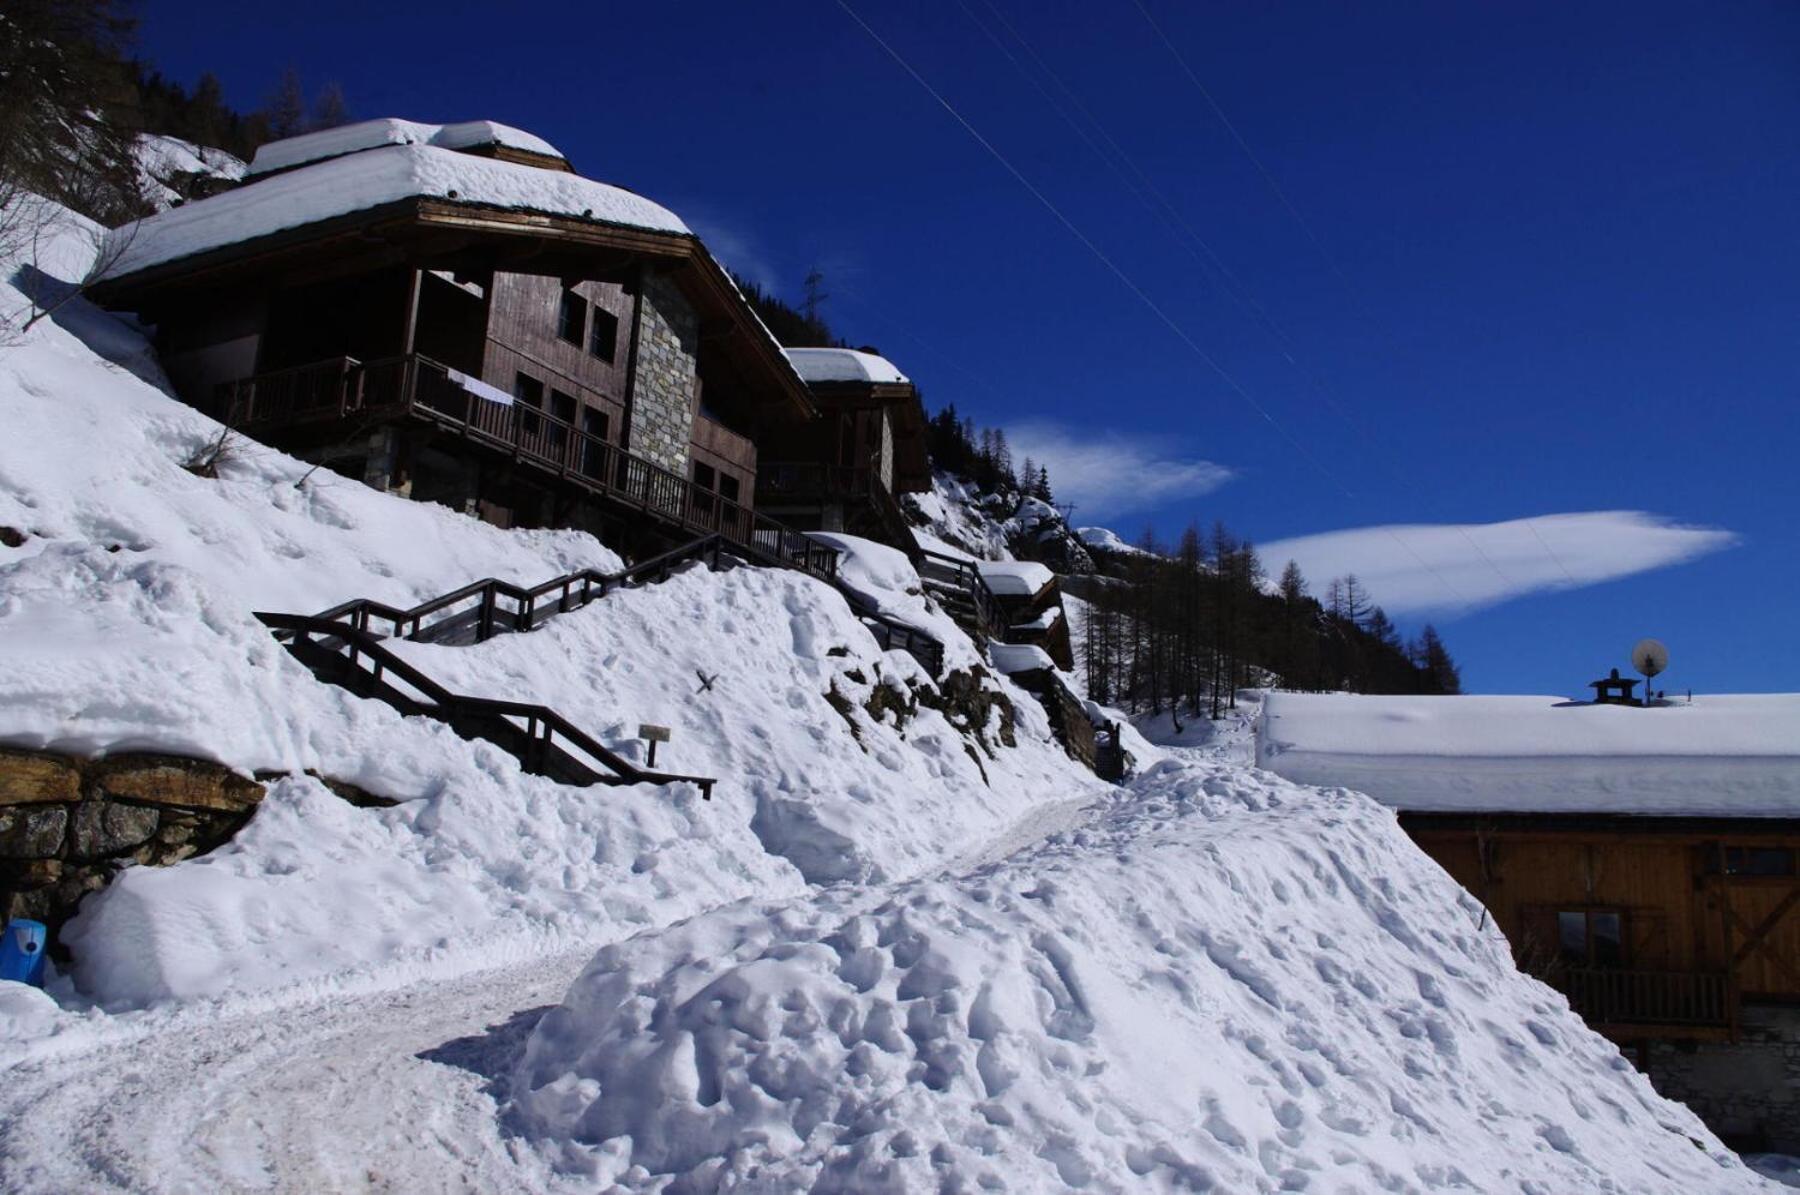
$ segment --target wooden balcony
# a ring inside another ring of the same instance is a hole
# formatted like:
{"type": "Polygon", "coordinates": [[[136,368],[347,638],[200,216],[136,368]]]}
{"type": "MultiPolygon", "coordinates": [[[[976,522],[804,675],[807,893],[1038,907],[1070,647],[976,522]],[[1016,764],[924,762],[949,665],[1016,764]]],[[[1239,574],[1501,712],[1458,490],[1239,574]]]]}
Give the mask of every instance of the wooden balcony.
{"type": "Polygon", "coordinates": [[[531,406],[487,399],[462,386],[449,368],[420,355],[365,362],[345,357],[243,379],[219,387],[217,418],[253,436],[289,428],[338,424],[352,429],[400,420],[422,421],[694,536],[717,533],[764,556],[826,578],[835,576],[837,553],[798,532],[531,406]]]}
{"type": "Polygon", "coordinates": [[[1657,1036],[1657,1030],[1697,1030],[1728,1031],[1736,1022],[1738,995],[1735,987],[1724,973],[1655,971],[1600,968],[1563,968],[1546,977],[1546,982],[1566,994],[1573,1009],[1598,1030],[1617,1032],[1622,1029],[1643,1030],[1638,1036],[1657,1036]]]}

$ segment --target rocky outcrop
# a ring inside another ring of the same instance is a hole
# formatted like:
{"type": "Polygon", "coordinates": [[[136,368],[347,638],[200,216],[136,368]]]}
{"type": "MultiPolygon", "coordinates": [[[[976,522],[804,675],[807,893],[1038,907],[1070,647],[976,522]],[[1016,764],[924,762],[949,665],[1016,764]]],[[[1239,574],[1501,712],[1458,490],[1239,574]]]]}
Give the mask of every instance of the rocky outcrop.
{"type": "Polygon", "coordinates": [[[73,915],[82,897],[103,887],[126,864],[165,865],[205,852],[231,839],[262,799],[264,786],[216,763],[167,755],[129,754],[94,760],[0,748],[0,918],[27,916],[56,927],[73,915]]]}

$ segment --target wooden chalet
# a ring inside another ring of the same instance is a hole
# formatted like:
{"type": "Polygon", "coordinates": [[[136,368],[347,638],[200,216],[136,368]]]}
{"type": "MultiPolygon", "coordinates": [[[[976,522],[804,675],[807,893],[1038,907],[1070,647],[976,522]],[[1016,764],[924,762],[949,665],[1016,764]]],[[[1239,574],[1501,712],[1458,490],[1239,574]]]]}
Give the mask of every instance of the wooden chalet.
{"type": "Polygon", "coordinates": [[[1259,728],[1259,761],[1291,779],[1360,789],[1398,810],[1400,825],[1425,852],[1483,904],[1524,970],[1560,991],[1592,1027],[1626,1047],[1663,1093],[1689,1102],[1721,1135],[1745,1148],[1800,1148],[1800,697],[1703,697],[1690,706],[1640,707],[1523,697],[1395,698],[1272,693],[1259,728]]]}
{"type": "Polygon", "coordinates": [[[761,447],[788,458],[813,436],[819,413],[811,393],[715,259],[673,213],[631,192],[579,177],[555,149],[527,133],[482,121],[444,127],[385,119],[277,142],[260,149],[244,186],[149,218],[116,233],[95,299],[153,322],[164,366],[179,396],[246,434],[380,488],[452,506],[504,526],[579,526],[634,555],[710,533],[811,559],[806,540],[755,511],[761,447]]]}
{"type": "Polygon", "coordinates": [[[926,417],[916,387],[887,360],[870,352],[833,348],[796,348],[787,350],[787,358],[806,382],[822,417],[767,453],[757,474],[757,506],[795,527],[855,534],[902,548],[917,561],[917,546],[896,495],[931,490],[931,477],[926,444],[926,417]]]}

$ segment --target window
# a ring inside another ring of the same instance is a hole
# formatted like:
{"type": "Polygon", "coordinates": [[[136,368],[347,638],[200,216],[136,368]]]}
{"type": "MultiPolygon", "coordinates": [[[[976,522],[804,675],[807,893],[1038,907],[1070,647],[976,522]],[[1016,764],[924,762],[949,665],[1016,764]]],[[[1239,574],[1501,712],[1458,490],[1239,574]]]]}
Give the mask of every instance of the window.
{"type": "Polygon", "coordinates": [[[597,306],[593,310],[593,318],[590,330],[589,351],[593,356],[609,363],[615,361],[619,324],[618,317],[611,312],[597,306]]]}
{"type": "Polygon", "coordinates": [[[550,392],[550,414],[556,422],[549,424],[548,445],[560,454],[568,442],[569,425],[573,424],[576,415],[577,403],[571,395],[553,388],[550,392]]]}
{"type": "MultiPolygon", "coordinates": [[[[1722,851],[1724,874],[1732,876],[1763,877],[1792,877],[1797,874],[1795,850],[1788,848],[1753,846],[1725,846],[1722,851]]],[[[1704,872],[1710,875],[1720,875],[1721,850],[1706,846],[1703,850],[1704,872]]]]}
{"type": "Polygon", "coordinates": [[[716,474],[712,466],[699,462],[694,462],[692,468],[692,479],[696,487],[709,491],[715,490],[716,474]]]}
{"type": "Polygon", "coordinates": [[[523,434],[534,436],[540,433],[543,422],[536,413],[542,410],[544,402],[544,383],[520,371],[515,378],[514,397],[523,409],[520,413],[520,427],[523,434]]]}
{"type": "Polygon", "coordinates": [[[561,294],[557,332],[558,338],[577,346],[582,344],[587,318],[587,302],[572,290],[564,289],[561,294]]]}
{"type": "Polygon", "coordinates": [[[1618,968],[1623,962],[1622,916],[1618,911],[1602,910],[1580,910],[1576,911],[1559,911],[1557,915],[1560,955],[1565,964],[1572,967],[1618,968]]]}
{"type": "Polygon", "coordinates": [[[583,442],[581,472],[591,478],[605,480],[606,449],[602,446],[608,437],[609,421],[607,412],[591,407],[585,407],[582,412],[582,429],[587,438],[583,442]]]}
{"type": "Polygon", "coordinates": [[[738,478],[728,474],[719,474],[719,493],[722,498],[729,502],[736,504],[740,502],[741,486],[738,478]]]}

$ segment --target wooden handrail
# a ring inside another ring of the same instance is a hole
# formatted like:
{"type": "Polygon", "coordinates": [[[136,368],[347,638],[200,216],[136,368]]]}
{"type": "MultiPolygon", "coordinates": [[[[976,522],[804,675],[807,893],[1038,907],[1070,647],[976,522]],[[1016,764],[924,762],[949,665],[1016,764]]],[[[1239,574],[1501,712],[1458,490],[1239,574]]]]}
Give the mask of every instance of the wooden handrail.
{"type": "Polygon", "coordinates": [[[355,412],[397,411],[441,426],[656,518],[701,535],[716,533],[778,563],[828,579],[835,575],[838,554],[827,546],[804,540],[800,533],[542,410],[519,403],[502,404],[480,397],[450,379],[451,368],[422,354],[411,354],[369,361],[340,357],[230,382],[219,387],[220,419],[234,427],[342,419],[355,412]]]}
{"type": "Polygon", "coordinates": [[[274,632],[289,635],[288,646],[299,656],[326,654],[342,660],[332,680],[382,700],[405,713],[422,714],[450,724],[460,735],[485,738],[513,754],[527,771],[562,779],[587,775],[587,782],[612,785],[694,783],[709,801],[716,779],[646,771],[591,737],[553,709],[539,704],[455,694],[386,647],[381,639],[366,630],[323,617],[259,612],[254,615],[274,632]],[[594,772],[554,743],[557,736],[613,772],[611,776],[594,772]],[[413,687],[424,699],[411,697],[393,685],[388,677],[397,677],[413,687]],[[528,720],[524,728],[509,721],[516,716],[528,720]],[[341,642],[342,653],[320,640],[341,642]],[[363,658],[375,665],[371,670],[360,667],[363,658]]]}
{"type": "Polygon", "coordinates": [[[989,638],[1003,642],[1007,628],[1006,620],[995,595],[973,562],[921,547],[919,566],[922,572],[931,568],[950,573],[954,583],[963,587],[968,593],[980,624],[989,638]]]}
{"type": "Polygon", "coordinates": [[[1732,1023],[1737,994],[1729,976],[1723,973],[1644,970],[1619,968],[1556,968],[1546,980],[1566,995],[1572,1007],[1592,1022],[1620,1024],[1675,1024],[1724,1027],[1732,1023]]]}

